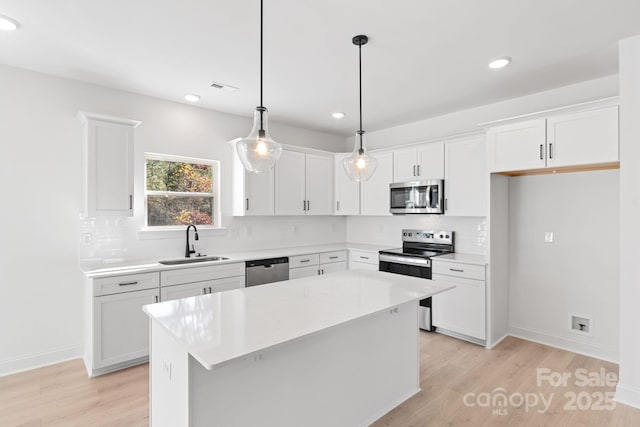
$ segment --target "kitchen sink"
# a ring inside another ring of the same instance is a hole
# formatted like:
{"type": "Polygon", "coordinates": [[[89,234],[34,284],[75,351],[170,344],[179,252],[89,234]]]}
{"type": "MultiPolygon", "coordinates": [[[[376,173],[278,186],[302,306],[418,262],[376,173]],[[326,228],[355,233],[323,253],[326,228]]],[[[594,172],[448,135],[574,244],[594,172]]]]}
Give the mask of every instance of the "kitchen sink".
{"type": "Polygon", "coordinates": [[[185,258],[179,259],[165,260],[157,261],[161,264],[166,265],[172,265],[187,264],[205,262],[217,261],[228,260],[229,258],[218,256],[203,256],[201,257],[185,258]]]}

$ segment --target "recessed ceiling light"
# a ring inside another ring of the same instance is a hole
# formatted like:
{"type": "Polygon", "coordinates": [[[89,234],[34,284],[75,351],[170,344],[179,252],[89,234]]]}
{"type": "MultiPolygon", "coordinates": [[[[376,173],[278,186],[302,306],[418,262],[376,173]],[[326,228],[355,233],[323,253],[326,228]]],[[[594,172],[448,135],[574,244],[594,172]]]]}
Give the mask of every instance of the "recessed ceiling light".
{"type": "Polygon", "coordinates": [[[195,94],[187,94],[184,96],[185,100],[186,100],[190,102],[197,102],[200,100],[200,96],[199,96],[195,94]]]}
{"type": "Polygon", "coordinates": [[[209,86],[213,88],[227,91],[234,92],[239,90],[239,88],[237,87],[222,83],[214,81],[209,81],[209,86]]]}
{"type": "Polygon", "coordinates": [[[502,68],[506,66],[511,62],[511,58],[509,57],[503,57],[498,59],[494,60],[489,63],[489,67],[493,69],[498,69],[502,68]]]}
{"type": "Polygon", "coordinates": [[[19,28],[20,24],[15,20],[9,17],[2,15],[0,15],[0,30],[7,31],[13,31],[19,28]]]}
{"type": "Polygon", "coordinates": [[[332,112],[332,117],[336,119],[341,119],[345,117],[345,113],[341,112],[334,112],[333,114],[332,112]]]}

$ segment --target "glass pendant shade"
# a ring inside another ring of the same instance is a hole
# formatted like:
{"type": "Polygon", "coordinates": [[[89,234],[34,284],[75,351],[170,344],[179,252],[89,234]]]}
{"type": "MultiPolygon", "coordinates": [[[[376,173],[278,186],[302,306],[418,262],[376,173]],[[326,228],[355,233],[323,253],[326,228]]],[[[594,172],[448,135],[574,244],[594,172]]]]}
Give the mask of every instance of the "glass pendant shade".
{"type": "Polygon", "coordinates": [[[282,146],[273,140],[268,131],[267,120],[267,109],[263,107],[257,107],[254,116],[254,123],[252,131],[247,137],[237,140],[236,145],[236,149],[240,160],[247,171],[255,173],[265,173],[270,171],[280,158],[282,151],[282,146]]]}
{"type": "Polygon", "coordinates": [[[343,166],[347,174],[352,181],[361,182],[367,181],[375,172],[377,165],[377,160],[366,152],[364,145],[364,134],[359,131],[356,135],[354,150],[350,156],[343,159],[343,166]]]}

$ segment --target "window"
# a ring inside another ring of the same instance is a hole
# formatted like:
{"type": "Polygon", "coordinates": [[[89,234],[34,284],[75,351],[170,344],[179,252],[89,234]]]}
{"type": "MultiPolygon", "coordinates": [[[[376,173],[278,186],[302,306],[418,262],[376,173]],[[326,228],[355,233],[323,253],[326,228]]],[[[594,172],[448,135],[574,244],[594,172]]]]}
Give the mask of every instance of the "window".
{"type": "Polygon", "coordinates": [[[153,154],[145,154],[146,168],[145,196],[146,202],[146,222],[148,227],[174,227],[192,224],[203,226],[220,227],[219,184],[219,162],[215,161],[153,154]]]}

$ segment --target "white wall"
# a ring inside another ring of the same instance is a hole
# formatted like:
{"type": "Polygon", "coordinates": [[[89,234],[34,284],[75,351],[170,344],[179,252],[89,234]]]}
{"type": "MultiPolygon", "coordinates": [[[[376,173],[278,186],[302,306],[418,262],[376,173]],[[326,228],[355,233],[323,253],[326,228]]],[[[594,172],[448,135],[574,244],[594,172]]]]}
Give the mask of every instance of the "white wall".
{"type": "MultiPolygon", "coordinates": [[[[477,124],[515,116],[618,95],[618,75],[614,75],[598,79],[579,83],[547,91],[456,112],[394,127],[366,133],[366,144],[369,149],[376,149],[429,140],[464,133],[482,130],[477,124]]],[[[347,139],[345,150],[349,152],[353,150],[353,135],[347,139]]]]}
{"type": "Polygon", "coordinates": [[[509,321],[512,334],[614,361],[618,360],[618,344],[619,236],[617,231],[619,223],[619,172],[614,170],[517,177],[510,178],[509,211],[510,215],[509,224],[509,321]],[[569,331],[569,314],[583,315],[592,319],[593,336],[585,336],[569,331]],[[545,231],[554,232],[554,243],[544,243],[545,231]]]}
{"type": "Polygon", "coordinates": [[[638,246],[640,239],[640,77],[640,35],[633,38],[621,41],[619,46],[620,58],[620,93],[621,97],[620,140],[621,165],[620,176],[620,309],[620,377],[616,395],[616,400],[640,408],[640,335],[638,327],[640,323],[640,260],[638,246]]]}
{"type": "MultiPolygon", "coordinates": [[[[82,276],[78,268],[79,255],[97,260],[118,258],[129,260],[146,258],[183,256],[184,234],[179,232],[159,240],[138,240],[137,231],[143,223],[143,199],[137,196],[135,207],[136,217],[128,219],[81,221],[79,215],[82,200],[81,129],[76,113],[81,110],[140,120],[144,122],[136,131],[135,156],[135,194],[143,192],[143,152],[151,152],[216,159],[222,162],[222,182],[223,224],[231,228],[225,236],[202,232],[199,249],[205,252],[223,254],[228,251],[300,244],[316,244],[345,241],[345,222],[344,218],[280,218],[267,222],[263,219],[233,219],[229,217],[231,190],[231,147],[226,141],[249,133],[252,119],[230,115],[4,66],[0,66],[0,140],[3,150],[1,174],[5,195],[0,217],[3,230],[0,258],[0,360],[0,374],[79,355],[82,344],[82,276]],[[93,233],[94,241],[90,247],[80,247],[80,231],[93,233]]],[[[320,133],[272,123],[270,132],[279,142],[335,151],[344,146],[344,137],[320,133]]]]}

